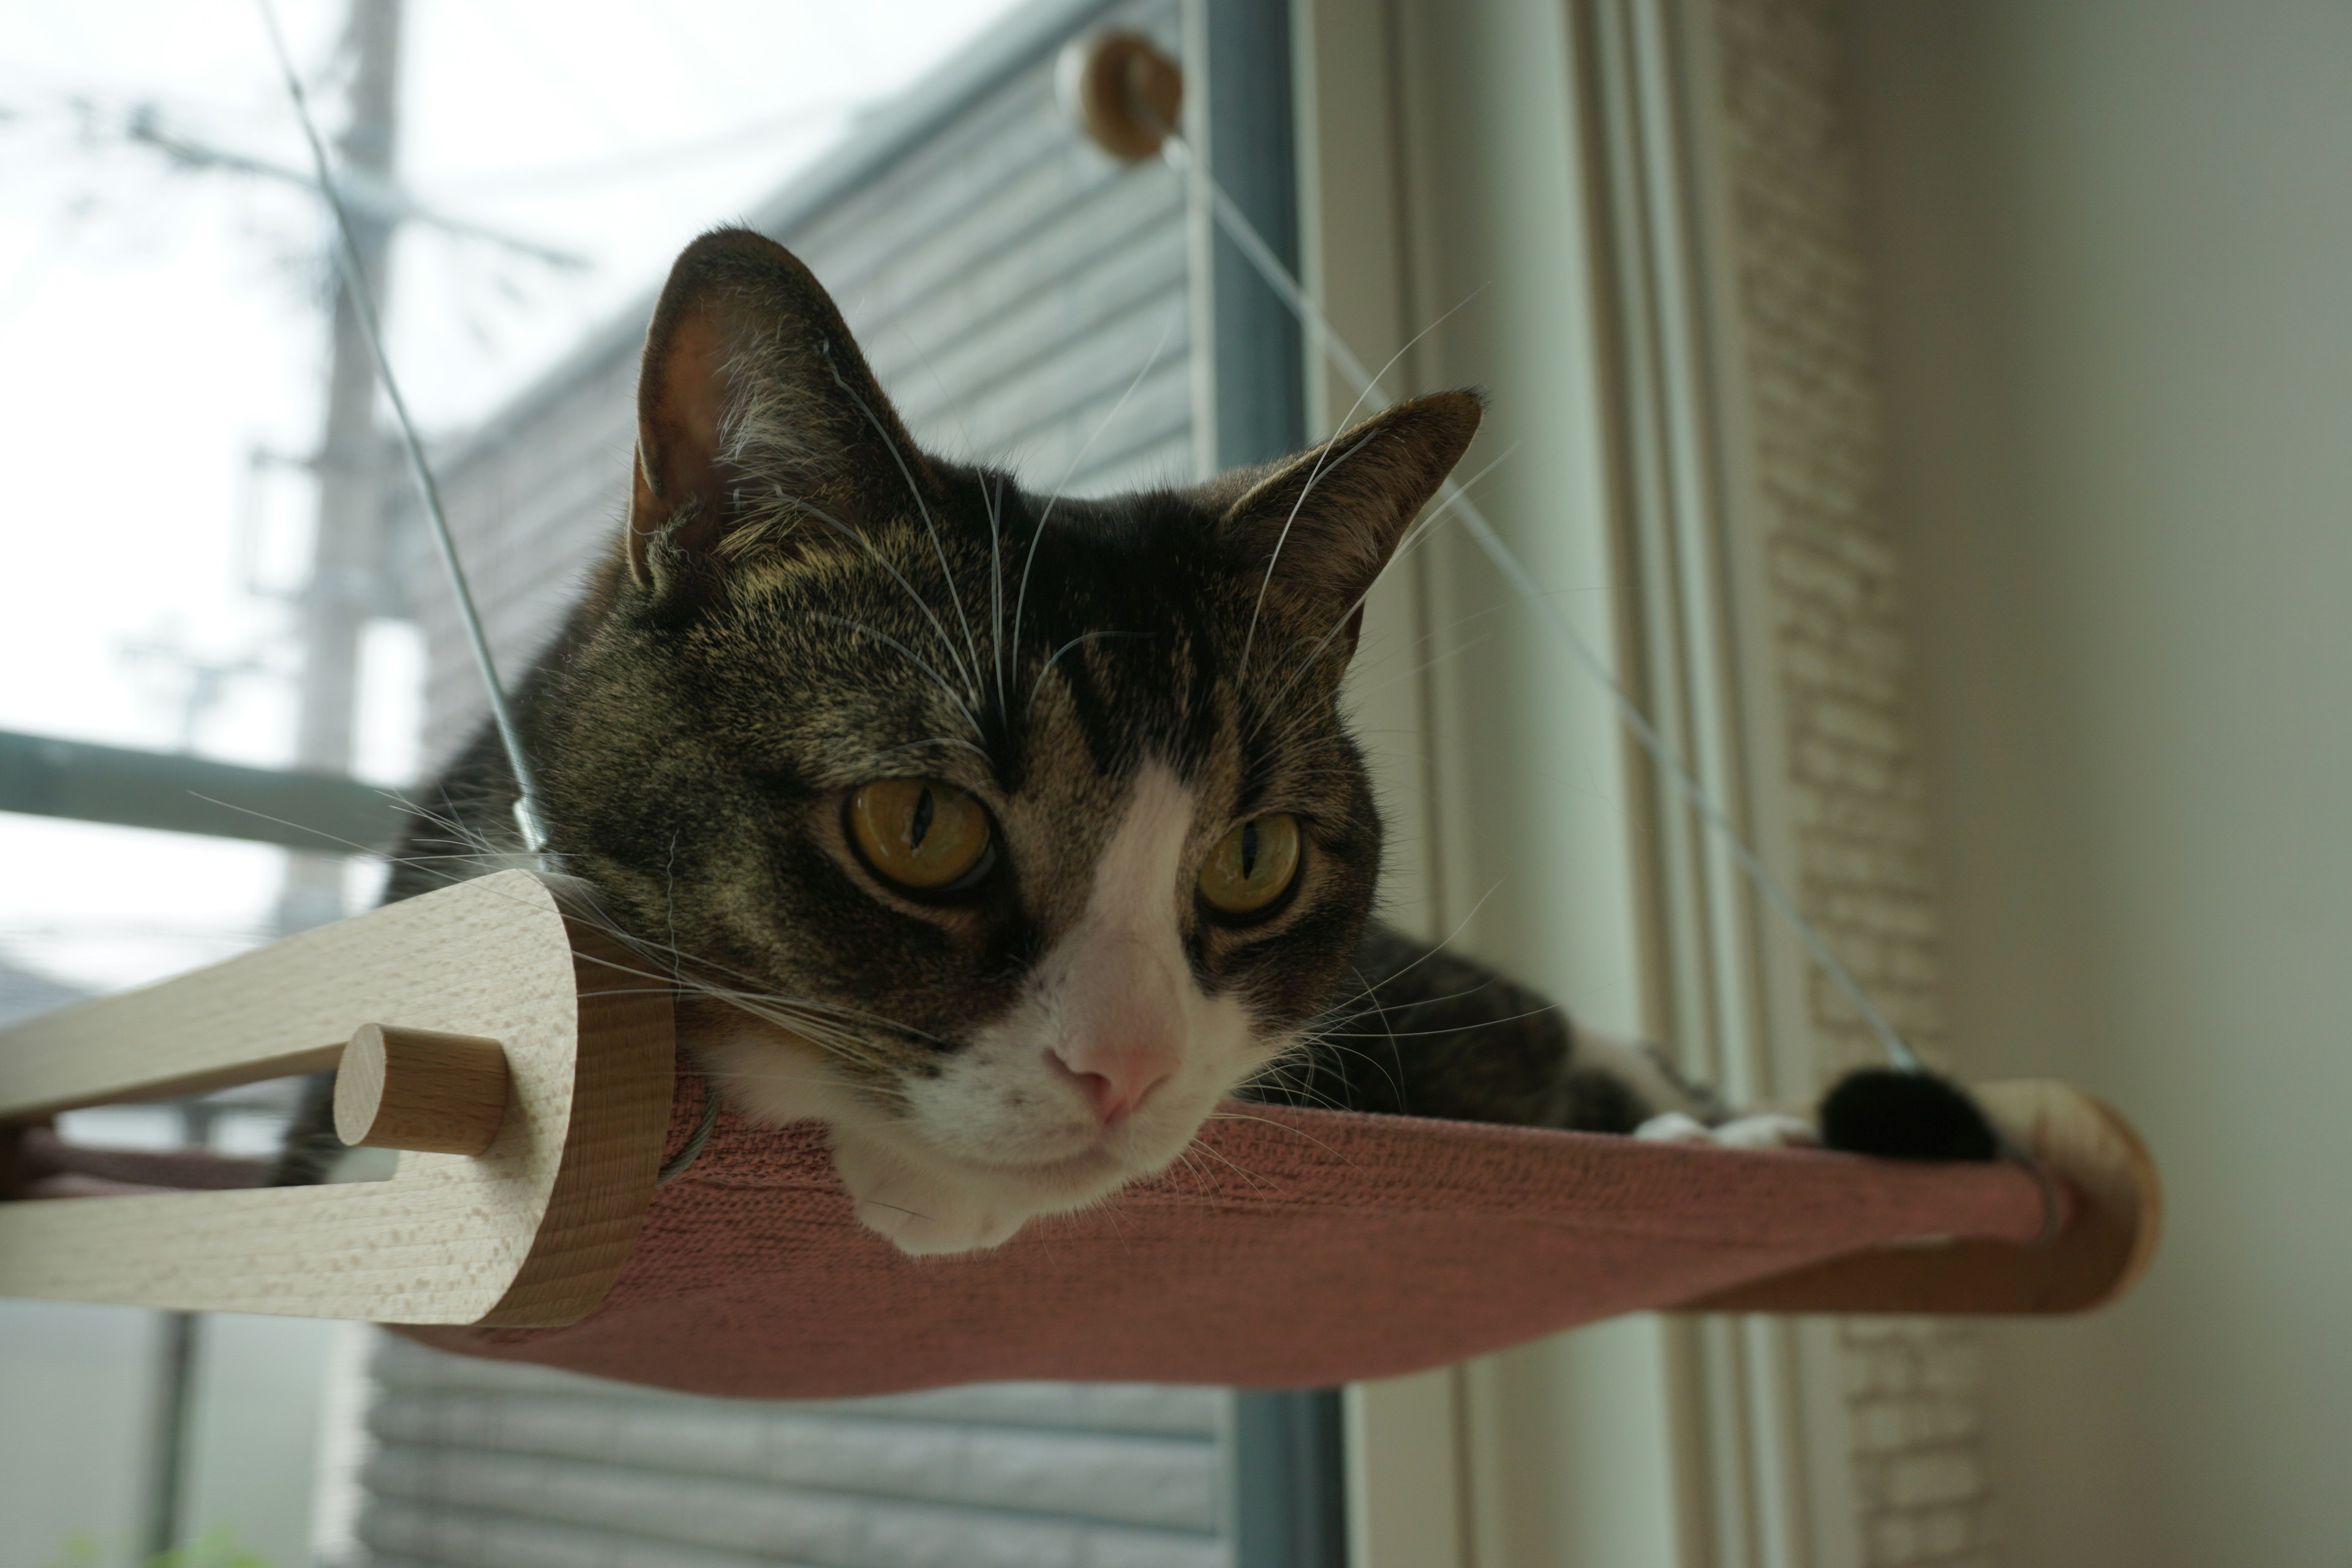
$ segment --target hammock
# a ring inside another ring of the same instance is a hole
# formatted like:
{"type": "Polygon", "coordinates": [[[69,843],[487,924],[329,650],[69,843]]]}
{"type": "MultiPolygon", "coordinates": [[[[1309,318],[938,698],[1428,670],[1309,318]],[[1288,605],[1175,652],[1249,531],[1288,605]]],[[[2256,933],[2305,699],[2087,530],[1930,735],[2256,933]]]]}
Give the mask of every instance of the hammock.
{"type": "Polygon", "coordinates": [[[2054,1214],[2032,1174],[2012,1163],[1921,1164],[1811,1152],[1742,1152],[1584,1134],[1246,1105],[1208,1123],[1198,1157],[1088,1213],[1035,1224],[992,1252],[908,1259],[857,1223],[816,1125],[761,1129],[721,1110],[705,1150],[679,1179],[656,1189],[656,1172],[701,1121],[700,1079],[675,1072],[670,1006],[597,934],[568,924],[537,878],[513,870],[366,913],[171,981],[0,1031],[0,1121],[344,1064],[338,1109],[409,1144],[392,1180],[322,1187],[164,1191],[256,1179],[250,1164],[76,1151],[20,1132],[15,1202],[0,1203],[0,1294],[383,1321],[442,1348],[702,1393],[763,1397],[851,1396],[1003,1377],[1315,1386],[1436,1366],[1578,1323],[1640,1309],[1968,1312],[2074,1311],[2114,1298],[2144,1269],[2158,1234],[2156,1175],[2127,1125],[2060,1085],[1993,1085],[1981,1094],[1997,1123],[2056,1177],[2054,1214]],[[404,1041],[494,1047],[489,1087],[404,1041]]]}

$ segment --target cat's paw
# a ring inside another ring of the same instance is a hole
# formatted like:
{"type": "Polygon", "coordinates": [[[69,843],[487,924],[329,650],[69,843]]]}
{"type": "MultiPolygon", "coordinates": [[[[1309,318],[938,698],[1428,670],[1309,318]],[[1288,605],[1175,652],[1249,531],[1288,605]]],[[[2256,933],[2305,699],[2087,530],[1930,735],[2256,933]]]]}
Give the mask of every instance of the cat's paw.
{"type": "Polygon", "coordinates": [[[1832,1087],[1821,1104],[1823,1142],[1833,1149],[1886,1158],[1946,1161],[1990,1161],[1999,1155],[1998,1138],[1983,1112],[1959,1086],[1938,1074],[1865,1068],[1850,1073],[1832,1087]]]}
{"type": "Polygon", "coordinates": [[[1006,1203],[970,1175],[927,1170],[884,1148],[836,1130],[834,1141],[835,1162],[862,1223],[912,1257],[947,1255],[991,1248],[1010,1238],[1031,1215],[1028,1208],[1006,1203]]]}
{"type": "Polygon", "coordinates": [[[887,1196],[857,1199],[857,1212],[861,1221],[909,1256],[942,1256],[982,1250],[998,1246],[1018,1231],[1026,1215],[1006,1213],[961,1195],[937,1190],[925,1194],[902,1194],[921,1206],[913,1206],[887,1196]]]}
{"type": "Polygon", "coordinates": [[[1681,1111],[1663,1113],[1641,1124],[1632,1135],[1647,1141],[1675,1142],[1705,1142],[1723,1147],[1744,1149],[1802,1148],[1818,1146],[1822,1139],[1812,1123],[1801,1118],[1778,1113],[1759,1113],[1738,1117],[1711,1127],[1681,1111]]]}

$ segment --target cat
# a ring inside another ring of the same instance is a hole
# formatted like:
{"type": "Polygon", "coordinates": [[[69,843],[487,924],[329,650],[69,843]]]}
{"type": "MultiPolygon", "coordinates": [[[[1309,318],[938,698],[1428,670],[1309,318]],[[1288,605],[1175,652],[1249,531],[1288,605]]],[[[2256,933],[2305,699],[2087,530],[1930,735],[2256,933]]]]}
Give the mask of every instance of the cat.
{"type": "MultiPolygon", "coordinates": [[[[1391,1112],[1771,1144],[1812,1141],[1810,1121],[1737,1116],[1652,1050],[1580,1027],[1539,996],[1373,921],[1383,832],[1364,763],[1339,705],[1368,589],[1479,428],[1481,399],[1455,391],[1405,401],[1297,458],[1195,484],[1091,500],[1036,495],[999,469],[925,455],[910,438],[822,286],[787,249],[750,230],[719,229],[685,249],[660,295],[643,351],[636,457],[626,521],[562,631],[516,695],[559,889],[679,984],[681,1032],[721,1098],[755,1121],[826,1122],[838,1171],[863,1222],[911,1255],[996,1246],[1034,1218],[1087,1206],[1171,1163],[1229,1094],[1391,1112]]],[[[436,786],[447,815],[417,820],[386,897],[520,861],[510,770],[487,728],[436,786]]],[[[335,1145],[316,1124],[289,1148],[286,1180],[316,1179],[335,1145]]]]}

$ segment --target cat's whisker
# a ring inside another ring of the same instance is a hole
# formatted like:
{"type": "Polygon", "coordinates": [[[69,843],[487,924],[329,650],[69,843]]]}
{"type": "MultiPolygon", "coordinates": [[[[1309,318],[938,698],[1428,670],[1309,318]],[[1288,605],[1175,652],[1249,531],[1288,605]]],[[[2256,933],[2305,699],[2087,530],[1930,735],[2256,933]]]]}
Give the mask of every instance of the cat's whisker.
{"type": "Polygon", "coordinates": [[[934,736],[907,742],[887,749],[876,754],[882,757],[892,757],[900,753],[934,746],[961,749],[972,752],[985,762],[991,760],[988,752],[982,746],[961,738],[943,736],[934,736]]]}
{"type": "MultiPolygon", "coordinates": [[[[931,1045],[947,1045],[930,1034],[866,1011],[813,998],[785,997],[773,994],[741,991],[712,983],[684,970],[683,963],[703,963],[707,962],[679,953],[671,948],[681,967],[667,973],[637,970],[595,955],[595,961],[615,972],[641,978],[667,981],[671,989],[716,1000],[787,1030],[845,1058],[887,1069],[891,1064],[871,1043],[842,1027],[842,1021],[883,1029],[931,1045]]],[[[587,919],[587,922],[635,951],[659,946],[635,937],[606,919],[587,919]]]]}
{"type": "Polygon", "coordinates": [[[1000,719],[1009,722],[1005,689],[1003,597],[1002,526],[1001,522],[1003,474],[996,474],[993,491],[984,478],[981,489],[990,529],[991,549],[992,661],[997,693],[997,710],[1000,719]]]}
{"type": "Polygon", "coordinates": [[[1329,1026],[1350,1023],[1370,1015],[1384,1016],[1396,1012],[1409,1012],[1417,1008],[1461,999],[1476,994],[1496,984],[1493,976],[1456,992],[1424,997],[1417,997],[1409,1002],[1395,1004],[1379,1004],[1376,997],[1369,999],[1364,1006],[1357,1007],[1352,1004],[1340,1005],[1350,1009],[1343,1016],[1330,1016],[1339,1014],[1339,1007],[1331,1008],[1327,1016],[1329,1026]]]}
{"type": "Polygon", "coordinates": [[[753,1017],[781,1028],[799,1039],[841,1059],[885,1069],[891,1066],[888,1058],[869,1042],[827,1020],[720,994],[712,998],[728,1004],[753,1017]]]}
{"type": "Polygon", "coordinates": [[[1249,1090],[1269,1086],[1285,1096],[1329,1107],[1328,1097],[1318,1095],[1307,1083],[1297,1079],[1295,1072],[1307,1065],[1306,1059],[1295,1043],[1265,1065],[1240,1087],[1249,1090]]]}
{"type": "MultiPolygon", "coordinates": [[[[1234,668],[1246,679],[1249,667],[1249,657],[1266,595],[1283,547],[1300,510],[1319,479],[1334,442],[1327,441],[1318,454],[1316,465],[1276,541],[1256,597],[1240,659],[1234,668]]],[[[1335,432],[1346,429],[1388,371],[1445,318],[1441,317],[1438,322],[1433,322],[1397,351],[1372,379],[1359,393],[1355,400],[1335,427],[1335,432]]],[[[1351,456],[1371,438],[1368,436],[1350,447],[1340,458],[1351,456]]]]}
{"type": "Polygon", "coordinates": [[[859,623],[822,612],[810,612],[810,618],[870,637],[897,651],[926,673],[964,716],[972,728],[975,737],[984,742],[987,732],[971,707],[961,698],[936,668],[893,637],[859,623]]]}
{"type": "Polygon", "coordinates": [[[1444,651],[1401,673],[1368,685],[1360,685],[1352,689],[1358,699],[1381,691],[1412,679],[1446,661],[1484,645],[1501,635],[1500,629],[1488,631],[1444,651]]]}
{"type": "Polygon", "coordinates": [[[929,353],[904,323],[893,321],[891,328],[916,354],[939,392],[962,438],[966,455],[972,461],[978,461],[979,447],[963,416],[963,401],[950,390],[929,353]]]}
{"type": "Polygon", "coordinates": [[[961,658],[944,626],[929,603],[894,563],[882,553],[863,531],[855,529],[826,512],[804,502],[795,502],[801,509],[856,543],[869,558],[887,574],[928,622],[950,660],[961,669],[961,658]]]}
{"type": "Polygon", "coordinates": [[[978,702],[977,676],[980,658],[970,623],[935,521],[927,500],[893,434],[866,399],[845,379],[834,361],[831,342],[822,342],[826,365],[837,387],[856,405],[892,458],[922,519],[940,570],[946,591],[961,623],[971,662],[965,673],[971,701],[978,702]]]}
{"type": "MultiPolygon", "coordinates": [[[[946,1044],[929,1034],[891,1020],[812,998],[786,998],[767,994],[741,992],[711,984],[684,971],[688,963],[719,971],[726,967],[679,951],[674,941],[666,948],[672,967],[666,973],[634,970],[597,955],[587,955],[615,972],[668,983],[670,987],[710,997],[803,1036],[842,1056],[883,1068],[889,1064],[869,1043],[849,1034],[822,1014],[828,1011],[855,1023],[880,1027],[934,1045],[946,1044]]],[[[595,906],[591,891],[576,888],[568,902],[572,915],[634,951],[649,954],[663,951],[662,945],[634,935],[595,906]]],[[[418,813],[467,839],[478,837],[459,823],[420,809],[418,813]]]]}
{"type": "Polygon", "coordinates": [[[1440,955],[1469,925],[1485,905],[1505,883],[1499,878],[1474,903],[1444,938],[1431,946],[1422,955],[1383,977],[1381,984],[1389,984],[1432,959],[1440,955]]]}
{"type": "Polygon", "coordinates": [[[1020,635],[1031,573],[1054,510],[1083,460],[1104,430],[1108,428],[1155,366],[1178,320],[1171,313],[1151,353],[1120,397],[1072,458],[1059,485],[1049,494],[1045,508],[1034,526],[1016,598],[1011,641],[1014,670],[1018,669],[1020,635]]]}
{"type": "Polygon", "coordinates": [[[1261,1191],[1270,1190],[1272,1184],[1257,1173],[1250,1171],[1221,1151],[1196,1139],[1185,1151],[1187,1157],[1196,1154],[1213,1158],[1261,1191]]]}
{"type": "Polygon", "coordinates": [[[1276,1128],[1318,1148],[1352,1170],[1360,1172],[1363,1168],[1359,1163],[1330,1145],[1297,1128],[1274,1119],[1227,1111],[1215,1111],[1205,1120],[1255,1122],[1276,1128]]]}
{"type": "Polygon", "coordinates": [[[838,1086],[836,1080],[822,1077],[769,1072],[747,1072],[730,1069],[710,1075],[723,1083],[755,1081],[790,1083],[830,1088],[838,1086]]]}
{"type": "MultiPolygon", "coordinates": [[[[1256,626],[1280,552],[1299,510],[1319,478],[1333,442],[1327,441],[1318,455],[1317,463],[1301,495],[1278,536],[1263,579],[1237,669],[1247,672],[1248,658],[1256,626]]],[[[1354,401],[1334,428],[1336,434],[1346,429],[1385,376],[1411,350],[1470,301],[1466,299],[1428,324],[1401,346],[1360,390],[1354,401]]],[[[1350,456],[1365,443],[1360,440],[1341,458],[1350,456]]]]}
{"type": "Polygon", "coordinates": [[[665,865],[665,910],[667,923],[669,950],[673,955],[673,976],[675,980],[680,967],[677,959],[677,945],[675,878],[677,851],[681,830],[674,827],[665,865]]]}
{"type": "Polygon", "coordinates": [[[1428,538],[1467,496],[1472,489],[1517,452],[1516,441],[1470,477],[1452,489],[1434,509],[1406,535],[1361,594],[1336,617],[1307,658],[1260,710],[1262,714],[1275,712],[1295,685],[1318,662],[1360,608],[1387,573],[1428,538]]]}
{"type": "MultiPolygon", "coordinates": [[[[1443,625],[1422,633],[1398,647],[1370,652],[1360,647],[1352,668],[1360,670],[1372,669],[1401,654],[1412,651],[1437,641],[1453,631],[1477,622],[1506,616],[1513,606],[1507,604],[1497,603],[1459,616],[1443,625]]],[[[1358,734],[1374,732],[1359,728],[1358,734]]]]}
{"type": "MultiPolygon", "coordinates": [[[[1381,1062],[1368,1052],[1354,1050],[1384,1075],[1399,1106],[1403,1106],[1407,1099],[1402,1078],[1402,1059],[1397,1050],[1395,1038],[1391,1033],[1390,1040],[1393,1067],[1381,1062]]],[[[1354,1008],[1345,1017],[1334,1019],[1332,1023],[1352,1023],[1364,1016],[1368,1008],[1376,1013],[1381,1011],[1376,992],[1360,967],[1351,963],[1348,969],[1358,984],[1367,1005],[1367,1008],[1354,1008]]],[[[1319,1042],[1324,1037],[1324,1029],[1317,1028],[1307,1032],[1319,1042]]],[[[1335,1047],[1347,1052],[1354,1047],[1335,1047]]]]}
{"type": "Polygon", "coordinates": [[[356,853],[373,858],[397,858],[383,856],[382,850],[308,825],[222,800],[191,790],[190,796],[211,805],[298,832],[313,835],[324,844],[344,847],[356,853]]]}
{"type": "Polygon", "coordinates": [[[1361,450],[1374,437],[1370,433],[1357,440],[1335,460],[1330,458],[1331,444],[1327,443],[1318,453],[1306,482],[1284,522],[1273,546],[1254,606],[1240,658],[1234,668],[1246,675],[1257,625],[1283,549],[1297,518],[1328,468],[1335,469],[1361,450]]]}
{"type": "Polygon", "coordinates": [[[1099,630],[1080,635],[1066,643],[1046,660],[1033,685],[1024,712],[1033,710],[1038,691],[1055,663],[1062,656],[1082,644],[1096,640],[1129,638],[1149,640],[1152,634],[1119,631],[1099,630]]]}
{"type": "MultiPolygon", "coordinates": [[[[1317,1032],[1315,1037],[1319,1044],[1343,1038],[1381,1038],[1397,1039],[1446,1036],[1464,1032],[1459,1025],[1435,1029],[1363,1031],[1325,1030],[1317,1032]]],[[[1480,1017],[1479,1026],[1498,1026],[1559,1012],[1556,1005],[1549,1004],[1543,1006],[1497,1017],[1480,1017]]],[[[1334,1049],[1347,1049],[1335,1044],[1334,1049]]]]}

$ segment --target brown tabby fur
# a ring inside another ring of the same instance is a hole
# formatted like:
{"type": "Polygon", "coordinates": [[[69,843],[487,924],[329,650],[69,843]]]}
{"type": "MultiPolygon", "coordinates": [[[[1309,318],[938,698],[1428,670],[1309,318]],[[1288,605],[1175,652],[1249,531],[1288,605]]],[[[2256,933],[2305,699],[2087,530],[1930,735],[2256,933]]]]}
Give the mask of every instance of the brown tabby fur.
{"type": "MultiPolygon", "coordinates": [[[[1309,853],[1297,889],[1265,920],[1236,925],[1185,904],[1183,952],[1202,992],[1239,996],[1268,1046],[1292,1051],[1259,1091],[1393,1110],[1626,1131],[1662,1105],[1620,1076],[1578,1066],[1567,1020],[1529,994],[1372,925],[1382,827],[1337,700],[1364,594],[1478,426],[1479,400],[1459,392],[1407,402],[1292,461],[1192,486],[1086,500],[1033,494],[1003,471],[923,455],[909,438],[823,289],[793,256],[740,229],[704,236],[679,258],[647,334],[632,513],[562,631],[516,694],[555,865],[574,904],[622,933],[711,1029],[749,1014],[819,1047],[875,1111],[888,1114],[1017,997],[1037,959],[1076,919],[1129,783],[1147,763],[1169,768],[1199,800],[1201,856],[1230,823],[1279,810],[1306,825],[1309,853]],[[879,889],[843,844],[842,799],[866,781],[911,774],[948,781],[986,804],[1001,840],[998,864],[969,894],[927,900],[879,889]]],[[[511,773],[487,730],[439,783],[387,893],[400,899],[517,856],[511,773]]],[[[289,1150],[286,1179],[317,1179],[332,1142],[316,1130],[289,1150]]]]}

